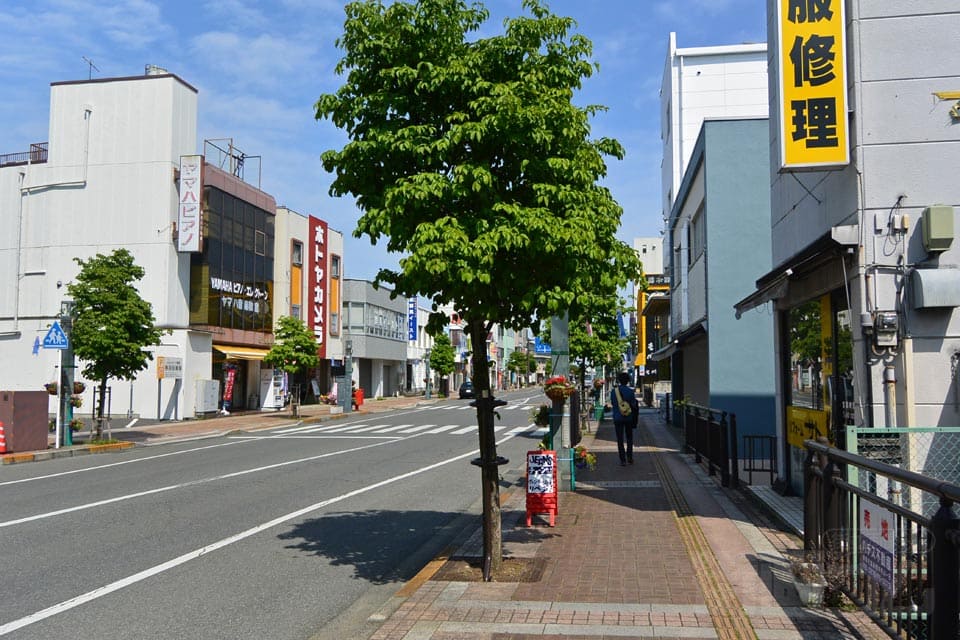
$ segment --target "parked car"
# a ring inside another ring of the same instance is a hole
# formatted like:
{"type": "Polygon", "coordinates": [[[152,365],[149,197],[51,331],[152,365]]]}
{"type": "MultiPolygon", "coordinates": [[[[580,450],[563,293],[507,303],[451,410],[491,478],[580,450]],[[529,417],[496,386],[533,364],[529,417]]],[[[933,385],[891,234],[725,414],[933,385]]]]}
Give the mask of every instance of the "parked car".
{"type": "Polygon", "coordinates": [[[463,399],[470,398],[474,398],[474,390],[472,384],[470,380],[465,380],[462,384],[459,389],[459,398],[463,399]]]}

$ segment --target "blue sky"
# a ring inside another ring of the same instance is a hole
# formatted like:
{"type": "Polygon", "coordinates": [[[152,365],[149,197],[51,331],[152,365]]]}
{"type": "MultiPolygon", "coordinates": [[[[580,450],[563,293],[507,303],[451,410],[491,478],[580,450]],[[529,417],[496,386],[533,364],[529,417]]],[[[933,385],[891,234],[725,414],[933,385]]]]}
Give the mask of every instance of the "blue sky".
{"type": "MultiPolygon", "coordinates": [[[[93,78],[141,75],[146,64],[159,65],[199,89],[199,139],[230,138],[246,154],[262,156],[262,188],[276,197],[278,204],[323,218],[345,235],[345,276],[372,279],[380,265],[396,265],[396,257],[352,235],[358,213],[351,199],[328,197],[329,178],[318,161],[323,150],[340,147],[346,139],[328,122],[314,120],[313,104],[321,93],[335,91],[341,82],[333,70],[340,55],[333,43],[342,30],[343,0],[281,0],[258,2],[251,0],[36,0],[29,2],[0,1],[0,154],[27,151],[30,143],[47,141],[50,82],[85,79],[90,71],[84,57],[96,63],[93,78]]],[[[610,110],[593,119],[593,135],[616,137],[627,149],[624,161],[610,160],[606,184],[625,211],[619,237],[628,243],[636,236],[657,236],[661,230],[659,89],[670,30],[677,32],[678,47],[689,47],[766,41],[765,3],[748,0],[546,0],[553,13],[575,18],[578,32],[591,39],[600,71],[587,81],[576,103],[606,105],[610,110]]],[[[499,32],[503,18],[521,14],[521,0],[485,0],[491,15],[487,33],[499,32]]]]}

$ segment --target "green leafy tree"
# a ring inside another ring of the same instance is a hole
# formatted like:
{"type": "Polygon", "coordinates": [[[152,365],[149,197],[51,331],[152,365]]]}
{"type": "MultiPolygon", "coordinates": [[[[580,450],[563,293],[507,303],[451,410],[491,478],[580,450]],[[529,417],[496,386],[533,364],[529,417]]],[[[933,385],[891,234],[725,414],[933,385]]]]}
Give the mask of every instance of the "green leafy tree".
{"type": "Polygon", "coordinates": [[[274,331],[275,341],[263,360],[266,365],[280,369],[292,375],[302,373],[312,367],[316,367],[319,361],[317,340],[315,336],[306,324],[301,319],[290,316],[280,316],[274,331]]]}
{"type": "Polygon", "coordinates": [[[525,351],[519,350],[513,350],[510,354],[507,360],[506,368],[511,371],[517,374],[521,383],[526,380],[528,374],[536,372],[537,368],[536,360],[533,355],[525,351]]]}
{"type": "Polygon", "coordinates": [[[455,362],[455,356],[452,344],[448,335],[444,333],[440,333],[435,339],[430,356],[430,368],[438,374],[441,378],[448,378],[454,370],[455,362]]]}
{"type": "MultiPolygon", "coordinates": [[[[439,306],[449,305],[461,312],[472,346],[484,345],[494,323],[520,330],[572,306],[578,294],[604,281],[621,286],[637,276],[639,264],[632,249],[615,237],[623,211],[607,189],[597,184],[606,174],[605,156],[621,159],[624,148],[612,138],[591,139],[589,119],[602,107],[573,105],[574,94],[595,70],[590,40],[573,32],[573,19],[554,15],[538,0],[523,0],[527,15],[506,20],[503,34],[479,38],[475,33],[489,17],[482,5],[461,0],[421,0],[414,2],[364,0],[348,3],[343,35],[336,42],[345,53],[336,68],[346,81],[335,93],[320,96],[316,106],[317,118],[328,118],[348,135],[346,146],[322,154],[325,170],[335,173],[331,195],[353,195],[361,212],[354,235],[376,242],[386,235],[388,251],[402,253],[398,269],[381,269],[376,282],[392,284],[394,296],[425,295],[436,302],[429,324],[436,330],[448,321],[439,306]]],[[[484,554],[495,572],[502,562],[498,460],[494,436],[494,407],[486,358],[474,358],[482,487],[484,554]]]]}
{"type": "Polygon", "coordinates": [[[98,254],[87,260],[73,258],[81,269],[74,281],[66,286],[74,302],[74,317],[71,338],[75,355],[84,362],[82,370],[84,376],[99,383],[99,402],[94,436],[98,439],[102,436],[106,387],[110,379],[133,380],[141,370],[146,369],[153,356],[147,347],[159,344],[162,335],[169,332],[156,328],[151,305],[141,297],[134,283],[144,277],[144,270],[136,264],[131,253],[126,249],[118,249],[109,255],[98,254]]]}

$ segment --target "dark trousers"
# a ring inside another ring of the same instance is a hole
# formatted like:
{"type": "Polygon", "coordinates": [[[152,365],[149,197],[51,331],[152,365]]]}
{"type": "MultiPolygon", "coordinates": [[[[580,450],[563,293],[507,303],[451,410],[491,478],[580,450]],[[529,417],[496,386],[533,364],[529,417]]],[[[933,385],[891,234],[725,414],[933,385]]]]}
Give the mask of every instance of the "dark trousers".
{"type": "Polygon", "coordinates": [[[633,459],[633,432],[632,423],[628,422],[615,422],[614,424],[620,461],[623,462],[633,459]]]}

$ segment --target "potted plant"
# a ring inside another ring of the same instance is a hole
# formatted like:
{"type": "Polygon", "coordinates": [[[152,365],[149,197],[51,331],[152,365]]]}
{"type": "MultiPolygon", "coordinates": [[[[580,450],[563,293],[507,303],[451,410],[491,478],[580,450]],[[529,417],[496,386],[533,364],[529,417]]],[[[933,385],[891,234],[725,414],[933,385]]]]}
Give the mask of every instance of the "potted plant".
{"type": "Polygon", "coordinates": [[[69,402],[72,407],[77,408],[81,407],[83,403],[82,396],[78,395],[73,395],[69,398],[69,402]]]}
{"type": "Polygon", "coordinates": [[[58,394],[58,383],[55,381],[45,383],[44,387],[49,394],[54,396],[58,394]]]}
{"type": "Polygon", "coordinates": [[[806,606],[821,606],[823,602],[823,595],[827,582],[817,563],[802,561],[796,561],[791,564],[794,585],[802,604],[806,606]]]}
{"type": "Polygon", "coordinates": [[[85,391],[86,387],[85,383],[81,381],[73,381],[73,394],[81,394],[85,391]]]}
{"type": "Polygon", "coordinates": [[[574,386],[564,375],[559,375],[547,379],[544,383],[544,391],[548,398],[555,401],[564,399],[570,396],[574,390],[574,386]]]}
{"type": "Polygon", "coordinates": [[[70,421],[69,425],[72,431],[79,431],[85,426],[83,419],[75,418],[70,421]]]}
{"type": "Polygon", "coordinates": [[[576,446],[573,453],[574,463],[577,468],[588,468],[591,470],[595,470],[597,466],[597,460],[596,455],[589,451],[583,446],[576,446]]]}

